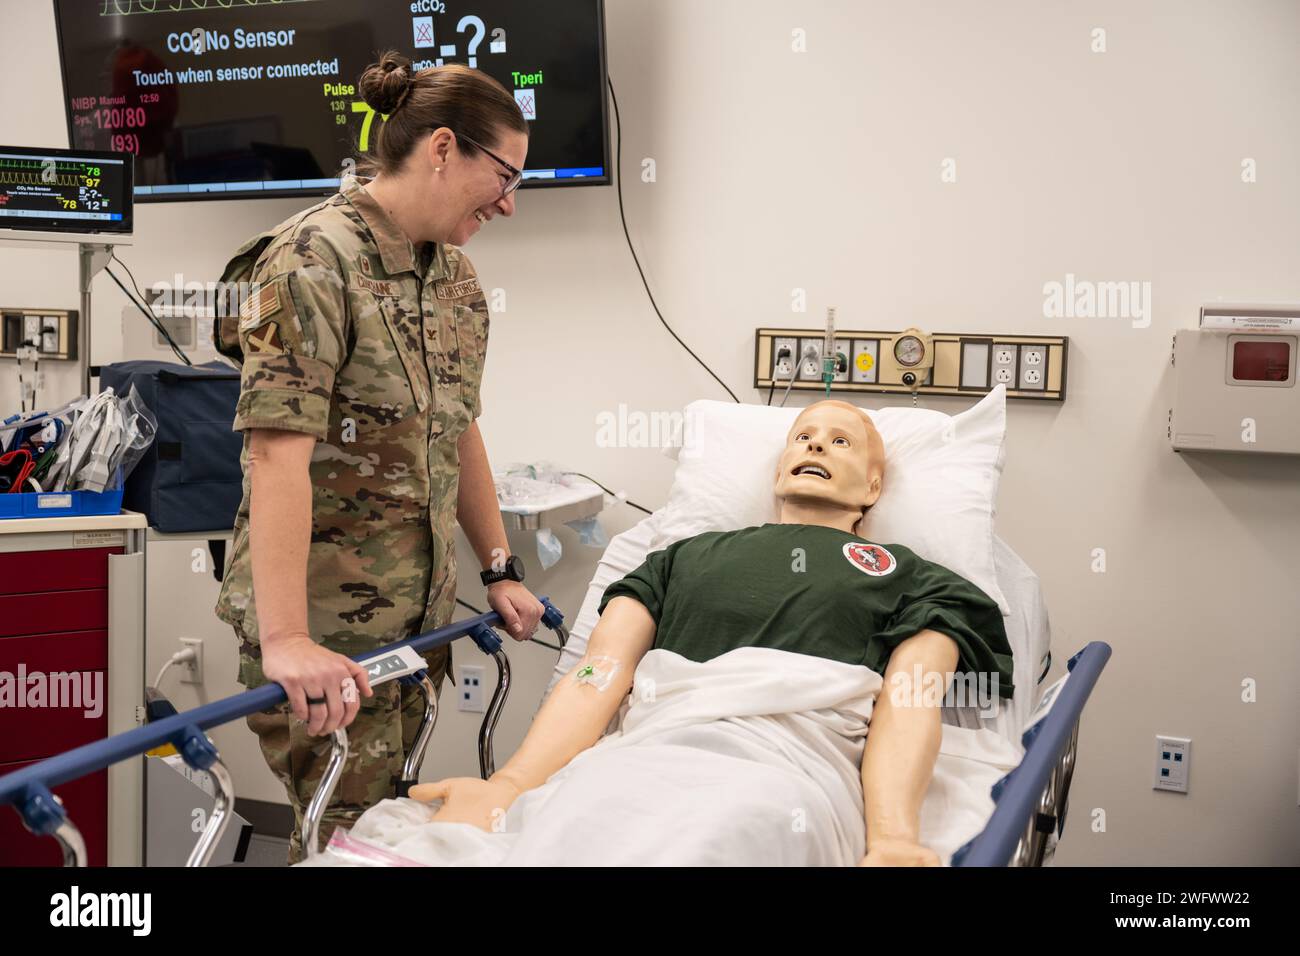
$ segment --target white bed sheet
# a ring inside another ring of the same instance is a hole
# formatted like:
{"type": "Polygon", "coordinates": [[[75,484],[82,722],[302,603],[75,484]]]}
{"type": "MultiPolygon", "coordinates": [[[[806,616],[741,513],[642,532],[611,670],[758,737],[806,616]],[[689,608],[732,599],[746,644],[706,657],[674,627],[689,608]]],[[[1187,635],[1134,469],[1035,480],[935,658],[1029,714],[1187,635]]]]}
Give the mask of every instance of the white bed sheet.
{"type": "MultiPolygon", "coordinates": [[[[866,844],[859,773],[868,721],[883,682],[879,675],[863,667],[769,648],[740,648],[700,664],[663,649],[648,653],[637,669],[638,688],[619,729],[515,801],[491,832],[468,825],[431,821],[430,807],[407,800],[385,800],[362,816],[350,835],[404,859],[428,866],[855,866],[866,844]]],[[[992,811],[991,786],[1021,760],[1021,750],[990,730],[944,726],[933,774],[920,811],[920,841],[948,864],[953,853],[982,829],[992,811]]],[[[347,865],[356,861],[332,852],[314,865],[347,865]]]]}

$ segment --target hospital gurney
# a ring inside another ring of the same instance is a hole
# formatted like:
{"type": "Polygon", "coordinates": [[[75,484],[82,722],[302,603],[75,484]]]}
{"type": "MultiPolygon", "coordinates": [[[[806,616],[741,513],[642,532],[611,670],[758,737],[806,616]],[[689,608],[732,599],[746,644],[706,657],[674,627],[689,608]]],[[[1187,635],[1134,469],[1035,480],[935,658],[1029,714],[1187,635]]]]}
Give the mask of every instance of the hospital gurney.
{"type": "MultiPolygon", "coordinates": [[[[1068,674],[1036,696],[1018,694],[1014,702],[1004,702],[996,718],[980,720],[968,711],[944,707],[944,723],[969,727],[983,726],[1008,740],[1020,742],[1026,750],[1019,764],[991,786],[993,811],[978,834],[951,852],[952,866],[1041,866],[1049,859],[1064,828],[1069,791],[1076,762],[1080,718],[1093,687],[1112,653],[1109,644],[1091,641],[1068,661],[1068,674]]],[[[1036,688],[1042,684],[1051,666],[1050,629],[1037,575],[1003,540],[994,537],[994,553],[998,584],[1007,596],[1012,613],[1004,620],[1017,657],[1016,686],[1036,688]]],[[[611,539],[591,583],[552,678],[551,687],[578,661],[597,620],[596,609],[607,585],[638,567],[650,551],[663,546],[663,509],[611,539]]]]}
{"type": "MultiPolygon", "coordinates": [[[[1026,749],[1022,761],[992,787],[993,812],[980,832],[951,855],[953,866],[1041,866],[1063,829],[1076,758],[1080,716],[1088,698],[1112,651],[1108,645],[1093,641],[1070,660],[1068,677],[1049,688],[1019,735],[1026,749]]],[[[49,788],[170,742],[191,766],[213,771],[221,786],[217,807],[190,858],[189,865],[203,865],[220,837],[233,796],[228,775],[202,730],[273,705],[285,697],[279,685],[269,685],[66,753],[0,779],[0,804],[14,804],[31,831],[61,840],[67,864],[85,865],[76,830],[49,788]]],[[[492,773],[491,736],[509,681],[508,661],[492,628],[501,623],[496,614],[484,614],[403,643],[423,651],[467,634],[498,661],[500,681],[480,734],[480,772],[485,778],[492,773]]],[[[334,757],[303,822],[309,855],[315,853],[320,815],[328,802],[346,756],[346,732],[336,731],[334,757]]],[[[564,647],[557,670],[582,651],[586,635],[578,635],[583,616],[575,624],[575,639],[570,640],[558,611],[547,603],[543,621],[560,635],[564,647]]],[[[436,713],[431,687],[426,687],[426,720],[403,774],[406,786],[415,781],[436,713]]],[[[620,560],[619,549],[638,528],[615,538],[601,563],[603,571],[620,560]]],[[[403,645],[394,645],[364,659],[373,660],[403,645]]],[[[599,572],[591,588],[601,589],[599,572]]]]}
{"type": "MultiPolygon", "coordinates": [[[[188,860],[187,866],[205,866],[227,827],[234,802],[233,782],[217,751],[203,731],[274,706],[287,699],[281,685],[272,683],[186,712],[167,716],[113,737],[82,746],[0,778],[0,806],[12,805],[33,834],[54,837],[62,845],[65,866],[86,866],[86,844],[51,788],[170,743],[190,768],[210,773],[217,785],[216,805],[188,860]]],[[[496,612],[489,612],[353,658],[362,664],[388,659],[404,647],[422,653],[467,635],[498,664],[498,682],[479,733],[480,772],[484,780],[494,772],[493,735],[510,687],[510,665],[494,628],[503,623],[496,612]]],[[[334,730],[331,760],[303,818],[304,842],[310,856],[317,852],[319,825],[343,769],[348,747],[346,729],[334,730]]],[[[399,678],[421,690],[426,709],[412,751],[407,755],[398,789],[401,797],[415,784],[437,717],[437,697],[432,683],[423,669],[399,678]]],[[[568,640],[562,614],[544,597],[542,623],[556,633],[562,645],[568,640]]]]}

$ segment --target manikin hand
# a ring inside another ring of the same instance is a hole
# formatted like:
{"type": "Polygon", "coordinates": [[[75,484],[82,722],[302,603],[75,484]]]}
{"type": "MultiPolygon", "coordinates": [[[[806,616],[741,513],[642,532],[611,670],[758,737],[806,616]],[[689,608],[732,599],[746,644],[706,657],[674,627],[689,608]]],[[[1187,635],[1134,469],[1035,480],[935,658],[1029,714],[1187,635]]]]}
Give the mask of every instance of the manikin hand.
{"type": "Polygon", "coordinates": [[[449,778],[429,784],[420,784],[410,789],[409,798],[426,803],[441,799],[444,805],[432,815],[432,822],[468,823],[489,832],[499,832],[504,825],[504,814],[522,791],[514,785],[495,775],[487,781],[476,778],[449,778]]]}
{"type": "Polygon", "coordinates": [[[858,865],[868,867],[915,867],[942,866],[942,861],[934,851],[911,840],[903,839],[882,838],[871,843],[864,858],[858,865]]]}

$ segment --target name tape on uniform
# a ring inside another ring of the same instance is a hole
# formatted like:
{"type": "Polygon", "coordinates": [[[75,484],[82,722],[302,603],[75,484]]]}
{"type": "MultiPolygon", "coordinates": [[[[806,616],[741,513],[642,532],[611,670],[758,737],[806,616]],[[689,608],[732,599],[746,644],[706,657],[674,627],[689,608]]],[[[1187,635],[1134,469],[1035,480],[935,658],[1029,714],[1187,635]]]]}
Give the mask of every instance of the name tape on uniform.
{"type": "Polygon", "coordinates": [[[390,281],[372,279],[357,273],[351,273],[350,278],[352,286],[366,291],[378,296],[394,298],[401,296],[395,283],[390,281]]]}

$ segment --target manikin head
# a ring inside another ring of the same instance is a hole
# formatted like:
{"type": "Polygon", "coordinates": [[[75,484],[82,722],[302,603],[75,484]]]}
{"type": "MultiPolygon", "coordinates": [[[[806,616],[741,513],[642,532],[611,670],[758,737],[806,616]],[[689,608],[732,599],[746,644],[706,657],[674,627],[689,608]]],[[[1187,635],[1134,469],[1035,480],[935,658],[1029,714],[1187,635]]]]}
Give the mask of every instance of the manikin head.
{"type": "Polygon", "coordinates": [[[867,509],[876,503],[881,493],[885,461],[883,441],[869,416],[861,409],[843,401],[825,400],[807,407],[798,417],[788,433],[775,478],[775,494],[780,502],[780,523],[818,524],[851,532],[867,509]]]}

